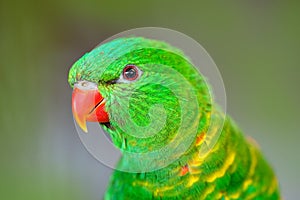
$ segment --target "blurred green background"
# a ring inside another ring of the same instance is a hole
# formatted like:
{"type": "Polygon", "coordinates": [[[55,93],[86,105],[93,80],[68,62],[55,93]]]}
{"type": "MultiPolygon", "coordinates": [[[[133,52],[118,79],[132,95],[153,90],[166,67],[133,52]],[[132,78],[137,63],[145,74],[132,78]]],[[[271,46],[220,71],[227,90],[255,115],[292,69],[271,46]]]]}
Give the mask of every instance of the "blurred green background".
{"type": "Polygon", "coordinates": [[[72,63],[107,37],[127,29],[146,26],[158,26],[178,30],[192,37],[205,47],[216,63],[223,77],[227,92],[228,112],[246,133],[256,139],[278,175],[284,199],[298,199],[300,180],[299,137],[300,69],[300,3],[296,1],[212,1],[208,2],[194,1],[85,1],[38,1],[34,0],[20,1],[6,1],[0,0],[0,78],[1,92],[0,107],[1,111],[0,120],[1,139],[0,144],[0,199],[80,199],[100,199],[104,192],[111,170],[98,163],[84,148],[80,141],[74,126],[70,104],[72,91],[67,82],[67,74],[72,63]]]}

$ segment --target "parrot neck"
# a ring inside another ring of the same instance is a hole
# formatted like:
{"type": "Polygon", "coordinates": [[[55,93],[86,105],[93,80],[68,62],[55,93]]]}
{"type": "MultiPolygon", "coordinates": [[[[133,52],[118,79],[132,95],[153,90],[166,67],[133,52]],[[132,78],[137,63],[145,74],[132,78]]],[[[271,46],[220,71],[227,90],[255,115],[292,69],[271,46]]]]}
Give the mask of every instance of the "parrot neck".
{"type": "MultiPolygon", "coordinates": [[[[199,132],[198,138],[195,140],[194,144],[187,153],[171,164],[167,167],[155,171],[143,173],[131,173],[119,171],[115,171],[110,183],[105,199],[117,199],[122,196],[131,199],[248,199],[245,197],[262,197],[258,199],[279,199],[277,179],[269,166],[262,157],[258,149],[247,141],[231,120],[226,118],[222,132],[217,142],[210,151],[200,153],[203,145],[209,146],[209,142],[215,137],[214,132],[211,133],[207,132],[202,136],[203,132],[199,132]],[[202,143],[199,146],[198,142],[202,143]]],[[[124,163],[122,158],[120,164],[130,165],[130,163],[124,163]]]]}
{"type": "MultiPolygon", "coordinates": [[[[142,173],[137,173],[135,179],[134,184],[140,185],[154,191],[154,196],[157,196],[161,194],[165,193],[165,191],[171,190],[175,193],[179,193],[180,191],[190,189],[194,187],[198,187],[196,183],[201,182],[199,174],[202,172],[201,166],[205,160],[211,152],[208,150],[211,143],[215,137],[218,137],[219,130],[216,129],[209,131],[209,127],[210,126],[206,125],[202,127],[199,126],[197,134],[192,144],[188,150],[177,160],[166,167],[155,171],[142,173]]],[[[216,114],[210,117],[214,117],[214,120],[221,120],[223,116],[217,111],[216,114]]]]}

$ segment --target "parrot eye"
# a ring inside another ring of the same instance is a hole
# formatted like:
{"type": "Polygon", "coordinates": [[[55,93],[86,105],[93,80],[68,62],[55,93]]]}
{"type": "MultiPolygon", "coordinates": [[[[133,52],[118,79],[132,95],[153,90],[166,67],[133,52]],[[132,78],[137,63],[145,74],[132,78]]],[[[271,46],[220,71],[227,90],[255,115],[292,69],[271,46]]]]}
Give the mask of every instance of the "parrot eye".
{"type": "Polygon", "coordinates": [[[124,79],[129,81],[133,81],[137,79],[139,76],[139,74],[140,70],[134,65],[127,65],[123,70],[123,74],[122,74],[124,79]]]}

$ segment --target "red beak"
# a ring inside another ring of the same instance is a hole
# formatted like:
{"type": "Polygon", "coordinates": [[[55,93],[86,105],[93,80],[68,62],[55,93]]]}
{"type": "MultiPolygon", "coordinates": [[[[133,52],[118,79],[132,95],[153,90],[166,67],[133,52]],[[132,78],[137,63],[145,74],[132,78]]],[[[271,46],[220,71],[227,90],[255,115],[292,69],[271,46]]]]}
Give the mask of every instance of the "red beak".
{"type": "Polygon", "coordinates": [[[102,123],[109,122],[109,119],[108,114],[105,110],[105,100],[99,92],[98,89],[97,84],[91,82],[85,81],[78,81],[74,86],[73,92],[72,95],[72,109],[73,115],[76,121],[80,127],[83,131],[87,132],[87,130],[86,121],[93,122],[98,122],[102,123]]]}

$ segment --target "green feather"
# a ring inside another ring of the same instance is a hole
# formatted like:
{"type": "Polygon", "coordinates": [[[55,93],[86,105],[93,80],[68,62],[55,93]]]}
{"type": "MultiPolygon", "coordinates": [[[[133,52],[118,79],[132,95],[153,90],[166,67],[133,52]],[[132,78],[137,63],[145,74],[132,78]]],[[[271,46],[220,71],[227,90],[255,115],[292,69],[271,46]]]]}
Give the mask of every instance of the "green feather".
{"type": "Polygon", "coordinates": [[[266,162],[255,145],[244,138],[241,132],[228,116],[225,122],[218,141],[211,151],[200,152],[214,139],[218,137],[217,130],[208,133],[212,121],[220,124],[224,117],[222,113],[213,102],[205,79],[194,67],[184,53],[164,42],[137,37],[130,38],[119,38],[97,47],[77,61],[72,67],[69,74],[69,82],[72,87],[79,79],[98,83],[99,90],[106,100],[106,107],[110,120],[110,126],[100,124],[110,135],[115,146],[121,149],[123,156],[118,165],[119,170],[138,169],[149,166],[157,167],[155,171],[134,173],[115,171],[112,177],[104,199],[275,199],[279,199],[277,181],[271,168],[266,162]],[[153,159],[144,159],[142,163],[130,157],[131,153],[145,153],[159,150],[169,144],[168,148],[165,153],[171,161],[166,167],[161,167],[159,162],[152,161],[166,158],[158,154],[151,154],[153,159]],[[143,72],[139,80],[128,83],[117,81],[122,73],[123,68],[129,64],[134,64],[143,72]],[[182,150],[183,144],[190,144],[183,153],[182,150]]]}

